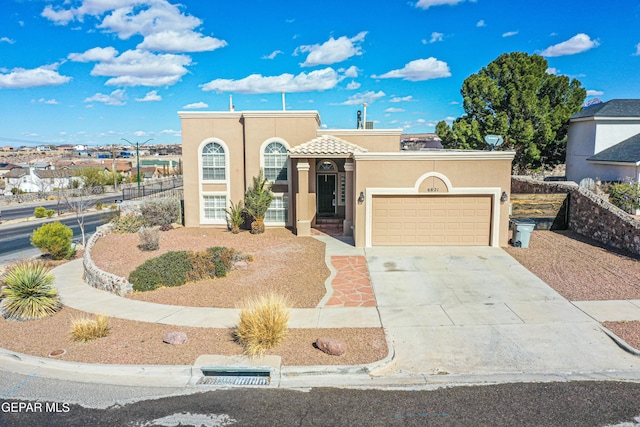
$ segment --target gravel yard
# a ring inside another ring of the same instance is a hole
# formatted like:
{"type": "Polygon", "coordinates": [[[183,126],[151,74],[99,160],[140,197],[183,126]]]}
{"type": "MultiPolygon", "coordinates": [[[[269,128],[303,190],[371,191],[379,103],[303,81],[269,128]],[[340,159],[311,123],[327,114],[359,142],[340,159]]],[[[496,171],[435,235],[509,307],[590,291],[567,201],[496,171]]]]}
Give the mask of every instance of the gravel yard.
{"type": "MultiPolygon", "coordinates": [[[[636,255],[604,246],[594,240],[586,238],[571,231],[536,231],[532,233],[529,247],[525,249],[512,247],[504,248],[508,253],[559,293],[570,301],[605,300],[640,300],[640,257],[636,255]]],[[[640,349],[640,321],[629,322],[608,322],[604,325],[636,349],[640,349]]]]}

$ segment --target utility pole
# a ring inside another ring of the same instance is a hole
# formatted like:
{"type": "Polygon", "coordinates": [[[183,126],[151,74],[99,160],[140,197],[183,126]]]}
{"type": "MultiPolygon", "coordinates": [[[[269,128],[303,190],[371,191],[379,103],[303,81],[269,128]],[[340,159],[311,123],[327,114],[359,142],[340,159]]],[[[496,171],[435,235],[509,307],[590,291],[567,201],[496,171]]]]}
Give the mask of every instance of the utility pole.
{"type": "Polygon", "coordinates": [[[147,140],[141,144],[139,142],[133,143],[124,138],[120,139],[128,143],[136,148],[137,173],[138,194],[140,190],[141,181],[140,176],[140,167],[139,148],[140,146],[144,146],[147,143],[153,140],[153,138],[151,138],[147,140]]]}

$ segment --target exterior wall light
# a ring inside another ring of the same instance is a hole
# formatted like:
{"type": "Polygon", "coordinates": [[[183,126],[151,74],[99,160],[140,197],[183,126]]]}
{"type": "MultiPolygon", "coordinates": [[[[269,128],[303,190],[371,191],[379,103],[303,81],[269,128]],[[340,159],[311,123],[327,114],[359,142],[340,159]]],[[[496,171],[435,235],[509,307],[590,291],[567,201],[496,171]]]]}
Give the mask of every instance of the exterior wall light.
{"type": "Polygon", "coordinates": [[[359,196],[357,200],[359,204],[362,204],[364,202],[365,198],[365,196],[363,192],[360,192],[359,196]]]}
{"type": "Polygon", "coordinates": [[[503,191],[501,196],[500,201],[503,203],[507,201],[508,201],[509,198],[506,192],[503,191]]]}

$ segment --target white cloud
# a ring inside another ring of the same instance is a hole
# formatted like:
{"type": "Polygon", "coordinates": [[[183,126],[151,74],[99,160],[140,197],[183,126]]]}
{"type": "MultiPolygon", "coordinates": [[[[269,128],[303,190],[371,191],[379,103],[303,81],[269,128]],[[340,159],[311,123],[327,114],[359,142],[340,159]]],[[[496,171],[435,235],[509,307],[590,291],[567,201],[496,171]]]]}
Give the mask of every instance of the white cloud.
{"type": "Polygon", "coordinates": [[[349,78],[357,78],[359,74],[359,70],[356,66],[352,66],[346,69],[342,68],[338,69],[338,72],[349,78]]]}
{"type": "Polygon", "coordinates": [[[353,81],[352,81],[346,85],[347,90],[355,90],[361,87],[361,84],[357,82],[353,81]]]}
{"type": "Polygon", "coordinates": [[[393,103],[404,102],[409,102],[413,100],[413,96],[411,95],[407,95],[409,96],[400,97],[396,96],[391,98],[391,99],[388,101],[393,103]]]}
{"type": "Polygon", "coordinates": [[[302,73],[295,75],[287,73],[276,76],[263,76],[259,74],[253,74],[244,78],[239,80],[223,79],[216,79],[200,86],[205,91],[230,92],[249,94],[278,93],[282,91],[291,93],[298,92],[320,91],[334,88],[343,78],[332,67],[313,71],[309,73],[302,73]]]}
{"type": "Polygon", "coordinates": [[[15,42],[16,41],[7,37],[1,37],[0,40],[0,42],[2,42],[10,44],[14,44],[15,42]]]}
{"type": "Polygon", "coordinates": [[[405,112],[406,110],[401,108],[397,108],[392,107],[385,109],[385,112],[390,113],[396,113],[405,112]]]}
{"type": "Polygon", "coordinates": [[[378,76],[372,76],[375,78],[401,78],[410,81],[421,81],[438,78],[449,77],[451,76],[450,70],[447,63],[436,59],[436,58],[431,57],[427,59],[420,59],[412,61],[407,64],[401,69],[393,70],[378,76]]]}
{"type": "Polygon", "coordinates": [[[161,101],[162,97],[158,94],[156,90],[151,91],[147,92],[143,98],[135,98],[136,101],[141,102],[154,102],[161,101]]]}
{"type": "Polygon", "coordinates": [[[600,96],[604,94],[604,92],[603,91],[595,90],[587,90],[587,96],[600,96]]]}
{"type": "Polygon", "coordinates": [[[57,72],[58,64],[43,66],[33,69],[16,68],[7,73],[0,73],[0,89],[5,88],[26,88],[48,86],[54,86],[61,85],[70,81],[71,77],[61,75],[57,72]]]}
{"type": "Polygon", "coordinates": [[[184,109],[199,109],[206,108],[210,107],[204,102],[196,102],[198,103],[193,103],[183,106],[184,109]]]}
{"type": "Polygon", "coordinates": [[[284,53],[280,50],[276,50],[267,55],[263,56],[262,59],[273,59],[278,55],[284,53]]]}
{"type": "Polygon", "coordinates": [[[54,9],[51,5],[47,5],[41,15],[59,25],[65,25],[74,20],[83,21],[84,15],[91,15],[103,20],[95,27],[109,33],[114,33],[121,39],[127,39],[135,35],[141,35],[145,39],[138,45],[138,49],[169,52],[194,52],[211,51],[226,46],[226,41],[205,35],[195,30],[203,24],[199,18],[181,12],[180,5],[171,4],[166,0],[84,0],[80,7],[65,9],[54,9]]]}
{"type": "Polygon", "coordinates": [[[456,5],[460,3],[466,1],[464,0],[418,0],[418,1],[415,6],[418,8],[425,9],[425,10],[433,6],[446,5],[456,5]]]}
{"type": "Polygon", "coordinates": [[[341,62],[351,57],[362,55],[362,50],[360,44],[368,33],[364,31],[349,39],[345,36],[335,39],[332,37],[327,41],[322,44],[308,45],[304,45],[297,48],[295,54],[299,52],[310,52],[306,59],[300,66],[305,66],[328,65],[341,62]]]}
{"type": "Polygon", "coordinates": [[[586,34],[580,33],[566,41],[554,45],[547,48],[541,52],[541,56],[553,57],[577,54],[599,46],[599,42],[597,40],[593,40],[586,34]]]}
{"type": "Polygon", "coordinates": [[[503,38],[510,37],[517,35],[519,32],[520,31],[510,31],[502,34],[502,36],[503,38]]]}
{"type": "Polygon", "coordinates": [[[559,72],[557,68],[553,67],[549,67],[546,71],[547,74],[553,75],[557,75],[559,72]]]}
{"type": "Polygon", "coordinates": [[[37,100],[32,100],[32,103],[36,103],[36,102],[49,105],[56,105],[59,103],[54,99],[49,99],[41,98],[36,101],[37,100]]]}
{"type": "Polygon", "coordinates": [[[339,105],[360,105],[365,103],[370,104],[376,100],[387,95],[382,91],[375,92],[371,91],[367,91],[362,93],[356,94],[349,97],[348,100],[338,104],[339,105]]]}
{"type": "Polygon", "coordinates": [[[165,129],[160,132],[161,135],[167,135],[176,136],[180,136],[182,131],[170,129],[165,129]]]}
{"type": "Polygon", "coordinates": [[[436,32],[432,32],[431,37],[429,43],[431,43],[440,42],[444,40],[444,34],[442,33],[436,32]]]}
{"type": "Polygon", "coordinates": [[[485,27],[487,26],[485,21],[483,20],[479,20],[476,25],[476,27],[483,28],[481,27],[485,27]]]}
{"type": "Polygon", "coordinates": [[[155,54],[147,51],[133,50],[126,51],[118,56],[118,52],[112,47],[106,48],[94,48],[82,53],[73,53],[68,56],[70,60],[80,62],[98,62],[91,71],[91,76],[100,76],[113,77],[104,84],[116,86],[169,86],[175,84],[188,70],[184,67],[191,64],[191,58],[185,55],[165,54],[155,54]]]}
{"type": "Polygon", "coordinates": [[[107,95],[108,94],[97,93],[94,95],[85,99],[83,102],[87,103],[90,102],[98,102],[113,106],[121,106],[126,104],[127,95],[125,91],[121,89],[117,89],[107,95]]]}
{"type": "Polygon", "coordinates": [[[196,33],[192,31],[186,31],[182,32],[174,31],[162,31],[145,37],[143,42],[137,45],[137,49],[172,52],[197,52],[212,51],[227,45],[226,41],[196,33]]]}
{"type": "Polygon", "coordinates": [[[639,42],[636,46],[636,50],[633,54],[633,56],[640,56],[640,44],[639,42]]]}

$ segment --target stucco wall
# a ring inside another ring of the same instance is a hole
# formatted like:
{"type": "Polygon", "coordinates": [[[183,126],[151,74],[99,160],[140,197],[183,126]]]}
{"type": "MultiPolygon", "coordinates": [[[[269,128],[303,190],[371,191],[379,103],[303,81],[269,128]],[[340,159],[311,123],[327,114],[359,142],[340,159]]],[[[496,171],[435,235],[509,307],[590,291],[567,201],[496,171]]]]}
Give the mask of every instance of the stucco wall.
{"type": "Polygon", "coordinates": [[[580,187],[576,184],[571,182],[552,182],[538,181],[531,178],[518,176],[511,179],[513,193],[569,193],[569,228],[580,234],[610,246],[627,250],[640,255],[640,220],[616,207],[590,191],[580,187]]]}

